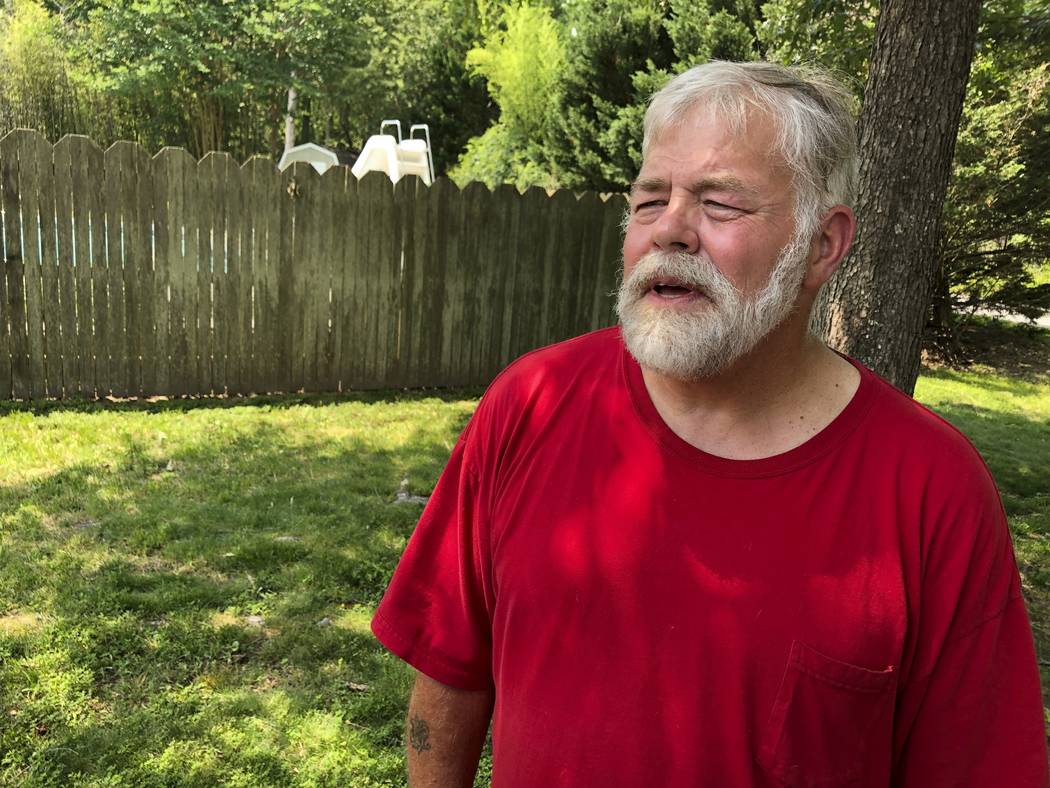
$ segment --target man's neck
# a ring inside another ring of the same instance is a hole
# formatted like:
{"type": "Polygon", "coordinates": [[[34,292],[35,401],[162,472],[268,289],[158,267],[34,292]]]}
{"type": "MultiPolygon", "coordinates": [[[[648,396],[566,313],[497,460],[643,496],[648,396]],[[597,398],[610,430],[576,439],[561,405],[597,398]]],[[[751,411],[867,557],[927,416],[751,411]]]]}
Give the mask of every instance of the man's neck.
{"type": "Polygon", "coordinates": [[[670,429],[690,444],[708,453],[731,459],[758,459],[782,453],[802,444],[833,421],[849,402],[858,388],[860,377],[856,369],[803,329],[789,334],[775,332],[751,352],[718,376],[697,381],[682,381],[642,367],[643,378],[655,407],[670,429]]]}

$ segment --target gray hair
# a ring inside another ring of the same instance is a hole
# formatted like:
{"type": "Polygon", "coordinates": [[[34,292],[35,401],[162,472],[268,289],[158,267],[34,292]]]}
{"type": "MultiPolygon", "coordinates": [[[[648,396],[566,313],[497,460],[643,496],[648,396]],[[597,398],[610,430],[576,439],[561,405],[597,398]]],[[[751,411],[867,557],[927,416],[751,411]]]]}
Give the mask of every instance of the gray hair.
{"type": "Polygon", "coordinates": [[[644,119],[643,159],[655,137],[665,130],[682,122],[691,109],[702,105],[739,134],[745,130],[749,110],[755,108],[770,113],[776,130],[775,148],[792,173],[796,196],[796,232],[810,234],[816,231],[820,216],[835,204],[851,204],[856,188],[858,154],[852,96],[839,80],[822,70],[806,66],[791,67],[765,62],[729,62],[716,60],[692,68],[675,77],[652,98],[644,119]]]}

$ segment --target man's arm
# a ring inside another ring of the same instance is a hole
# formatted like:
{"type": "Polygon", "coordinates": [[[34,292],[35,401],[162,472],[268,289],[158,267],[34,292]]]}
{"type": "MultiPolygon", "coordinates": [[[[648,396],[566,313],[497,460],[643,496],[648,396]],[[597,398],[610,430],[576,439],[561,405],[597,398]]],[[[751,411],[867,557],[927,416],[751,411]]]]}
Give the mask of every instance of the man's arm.
{"type": "Polygon", "coordinates": [[[406,740],[409,784],[411,788],[470,788],[473,783],[493,708],[494,694],[493,690],[463,690],[446,686],[418,672],[410,700],[406,728],[406,740]]]}

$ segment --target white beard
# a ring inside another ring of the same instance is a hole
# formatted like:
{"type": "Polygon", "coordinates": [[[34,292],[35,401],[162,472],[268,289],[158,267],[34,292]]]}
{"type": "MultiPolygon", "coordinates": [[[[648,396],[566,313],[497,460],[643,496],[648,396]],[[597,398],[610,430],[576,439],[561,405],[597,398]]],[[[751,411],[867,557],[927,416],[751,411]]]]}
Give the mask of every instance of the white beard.
{"type": "Polygon", "coordinates": [[[630,275],[619,287],[616,309],[626,347],[640,365],[680,380],[692,381],[715,377],[752,350],[793,312],[805,273],[809,249],[808,236],[796,234],[781,251],[765,287],[747,297],[731,283],[704,254],[694,255],[677,252],[651,252],[640,259],[630,275]],[[653,284],[664,279],[673,279],[707,296],[693,309],[651,307],[644,301],[653,284]]]}

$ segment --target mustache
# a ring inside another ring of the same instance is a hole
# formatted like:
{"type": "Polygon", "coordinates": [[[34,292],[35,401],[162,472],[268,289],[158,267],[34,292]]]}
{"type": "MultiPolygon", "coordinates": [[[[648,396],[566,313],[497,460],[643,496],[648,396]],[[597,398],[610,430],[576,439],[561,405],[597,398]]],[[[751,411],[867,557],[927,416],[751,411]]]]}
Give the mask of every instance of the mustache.
{"type": "Polygon", "coordinates": [[[655,285],[661,282],[671,281],[709,296],[725,295],[736,290],[734,286],[705,255],[680,252],[669,252],[655,251],[648,253],[639,259],[631,273],[623,282],[621,290],[636,298],[642,297],[655,285]]]}

